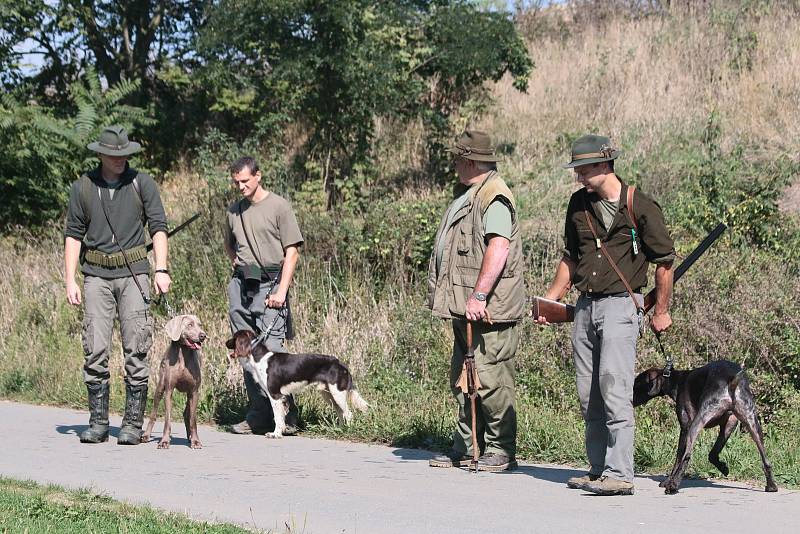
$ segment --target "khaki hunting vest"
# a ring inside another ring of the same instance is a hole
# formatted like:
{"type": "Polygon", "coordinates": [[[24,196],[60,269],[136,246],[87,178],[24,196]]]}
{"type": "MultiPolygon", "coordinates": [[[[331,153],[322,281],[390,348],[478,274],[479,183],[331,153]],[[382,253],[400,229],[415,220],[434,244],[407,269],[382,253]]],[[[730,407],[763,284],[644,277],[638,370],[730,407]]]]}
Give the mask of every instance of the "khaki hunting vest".
{"type": "Polygon", "coordinates": [[[499,199],[507,204],[511,211],[512,219],[512,228],[509,253],[503,270],[496,284],[487,297],[487,310],[493,322],[516,322],[525,315],[525,292],[522,274],[524,263],[522,257],[518,220],[514,198],[510,190],[496,172],[491,172],[487,178],[476,187],[464,204],[456,213],[449,229],[445,227],[447,217],[443,217],[436,238],[436,244],[444,231],[446,238],[440,271],[436,273],[436,252],[435,247],[429,264],[428,287],[428,306],[434,315],[443,318],[464,318],[466,302],[474,289],[486,250],[486,244],[483,226],[483,216],[493,200],[499,199]]]}

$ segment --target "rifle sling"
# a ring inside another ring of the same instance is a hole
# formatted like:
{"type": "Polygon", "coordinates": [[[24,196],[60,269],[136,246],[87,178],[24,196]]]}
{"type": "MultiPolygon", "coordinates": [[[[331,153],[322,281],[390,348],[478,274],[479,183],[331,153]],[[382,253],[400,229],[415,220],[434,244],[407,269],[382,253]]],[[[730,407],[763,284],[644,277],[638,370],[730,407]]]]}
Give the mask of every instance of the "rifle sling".
{"type": "Polygon", "coordinates": [[[131,263],[125,250],[121,245],[116,235],[116,233],[111,222],[104,202],[102,198],[102,192],[100,188],[97,188],[98,192],[99,200],[101,206],[106,220],[112,235],[113,240],[117,245],[121,253],[127,267],[143,299],[144,303],[149,305],[150,300],[146,295],[136,275],[132,269],[131,263]]]}

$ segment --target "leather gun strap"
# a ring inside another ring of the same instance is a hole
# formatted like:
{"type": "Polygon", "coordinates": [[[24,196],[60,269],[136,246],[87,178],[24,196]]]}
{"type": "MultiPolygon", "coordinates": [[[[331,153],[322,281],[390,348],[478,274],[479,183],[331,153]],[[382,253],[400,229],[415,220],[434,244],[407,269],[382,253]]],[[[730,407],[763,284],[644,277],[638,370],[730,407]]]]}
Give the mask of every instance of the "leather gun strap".
{"type": "Polygon", "coordinates": [[[607,250],[605,246],[599,238],[591,219],[586,202],[585,192],[583,196],[584,208],[584,214],[590,230],[596,242],[600,247],[601,251],[608,261],[622,282],[630,296],[637,310],[643,310],[643,306],[641,306],[634,296],[634,292],[624,275],[613,260],[607,250]]]}
{"type": "Polygon", "coordinates": [[[627,193],[627,211],[632,224],[638,234],[639,229],[634,210],[634,194],[636,187],[634,186],[628,186],[627,193]]]}

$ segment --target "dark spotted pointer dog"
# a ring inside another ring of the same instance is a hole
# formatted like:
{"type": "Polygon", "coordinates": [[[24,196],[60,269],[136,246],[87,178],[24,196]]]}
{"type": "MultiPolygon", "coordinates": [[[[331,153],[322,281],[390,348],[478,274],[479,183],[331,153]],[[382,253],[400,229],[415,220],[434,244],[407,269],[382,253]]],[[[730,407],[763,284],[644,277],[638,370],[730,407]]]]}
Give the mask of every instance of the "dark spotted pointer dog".
{"type": "Polygon", "coordinates": [[[227,341],[226,346],[233,351],[231,358],[237,359],[245,372],[249,372],[269,398],[273,409],[275,428],[274,432],[265,435],[272,438],[282,438],[285,427],[285,417],[289,409],[287,396],[313,385],[318,389],[322,395],[337,411],[340,421],[348,424],[353,420],[348,401],[359,411],[366,413],[369,406],[355,388],[351,375],[346,366],[333,356],[317,354],[292,354],[268,351],[264,345],[256,342],[256,335],[251,331],[243,330],[235,333],[233,338],[227,341]]]}
{"type": "Polygon", "coordinates": [[[720,360],[692,370],[674,371],[667,377],[663,376],[663,369],[651,368],[638,375],[634,381],[633,404],[639,406],[658,396],[669,396],[675,403],[675,407],[680,426],[680,433],[676,461],[671,472],[660,485],[668,495],[677,493],[685,470],[689,462],[693,447],[702,429],[719,426],[719,434],[708,456],[709,461],[718,468],[723,475],[728,475],[728,465],[720,460],[719,454],[739,422],[748,431],[755,443],[760,454],[766,478],[766,492],[776,492],[777,486],[763,445],[763,434],[755,403],[746,374],[739,364],[725,360],[720,360]]]}

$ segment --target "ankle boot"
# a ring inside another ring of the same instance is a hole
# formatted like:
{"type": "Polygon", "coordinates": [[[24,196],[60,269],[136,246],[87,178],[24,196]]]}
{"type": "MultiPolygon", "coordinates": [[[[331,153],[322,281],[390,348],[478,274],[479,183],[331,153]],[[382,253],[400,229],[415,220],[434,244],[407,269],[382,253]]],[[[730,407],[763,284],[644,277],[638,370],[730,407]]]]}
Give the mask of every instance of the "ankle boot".
{"type": "Polygon", "coordinates": [[[108,417],[109,409],[109,383],[104,384],[87,384],[89,407],[90,414],[89,427],[79,435],[80,441],[84,443],[100,443],[108,440],[109,430],[109,421],[108,417]]]}
{"type": "Polygon", "coordinates": [[[126,407],[120,431],[118,435],[118,444],[129,445],[136,445],[141,442],[141,438],[144,415],[146,408],[148,385],[134,386],[126,385],[126,407]]]}

